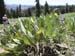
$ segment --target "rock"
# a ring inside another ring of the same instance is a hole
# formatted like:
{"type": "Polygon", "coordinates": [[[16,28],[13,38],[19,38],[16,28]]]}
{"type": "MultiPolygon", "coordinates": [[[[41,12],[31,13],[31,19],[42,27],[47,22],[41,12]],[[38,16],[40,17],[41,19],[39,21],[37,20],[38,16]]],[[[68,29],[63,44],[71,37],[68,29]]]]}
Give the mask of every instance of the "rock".
{"type": "Polygon", "coordinates": [[[4,30],[0,30],[0,33],[4,32],[4,30]]]}
{"type": "Polygon", "coordinates": [[[64,43],[60,44],[56,44],[56,47],[68,49],[68,46],[64,43]]]}
{"type": "Polygon", "coordinates": [[[56,46],[57,51],[58,51],[57,53],[59,54],[59,56],[63,56],[63,55],[66,55],[66,52],[68,50],[68,46],[65,43],[62,43],[62,44],[56,44],[55,46],[56,46]],[[58,52],[59,52],[59,53],[58,52]],[[61,54],[61,55],[60,55],[61,54]]]}
{"type": "Polygon", "coordinates": [[[7,51],[2,48],[0,48],[0,53],[8,53],[8,51],[7,51]]]}

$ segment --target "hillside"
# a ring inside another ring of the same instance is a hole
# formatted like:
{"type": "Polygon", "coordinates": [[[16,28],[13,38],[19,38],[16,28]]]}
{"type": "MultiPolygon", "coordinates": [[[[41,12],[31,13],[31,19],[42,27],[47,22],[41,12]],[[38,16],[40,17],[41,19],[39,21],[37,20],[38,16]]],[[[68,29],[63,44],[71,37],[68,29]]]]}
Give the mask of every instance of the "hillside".
{"type": "MultiPolygon", "coordinates": [[[[12,5],[6,5],[7,10],[8,9],[12,9],[10,8],[15,9],[16,9],[16,7],[20,6],[15,4],[14,4],[12,5]]],[[[21,8],[24,9],[32,8],[34,6],[32,5],[21,5],[21,8]]]]}

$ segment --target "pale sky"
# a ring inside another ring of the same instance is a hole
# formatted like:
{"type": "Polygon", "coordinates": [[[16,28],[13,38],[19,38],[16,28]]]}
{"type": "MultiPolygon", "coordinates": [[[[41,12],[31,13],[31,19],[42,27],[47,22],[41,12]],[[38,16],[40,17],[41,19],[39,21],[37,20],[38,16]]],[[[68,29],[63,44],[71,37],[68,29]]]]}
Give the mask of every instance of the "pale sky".
{"type": "MultiPolygon", "coordinates": [[[[67,3],[70,5],[74,4],[75,6],[75,0],[40,0],[40,4],[43,5],[45,4],[45,1],[47,1],[49,5],[65,5],[67,3]]],[[[35,5],[36,4],[35,0],[4,0],[5,2],[5,4],[15,4],[28,5],[35,5]]]]}

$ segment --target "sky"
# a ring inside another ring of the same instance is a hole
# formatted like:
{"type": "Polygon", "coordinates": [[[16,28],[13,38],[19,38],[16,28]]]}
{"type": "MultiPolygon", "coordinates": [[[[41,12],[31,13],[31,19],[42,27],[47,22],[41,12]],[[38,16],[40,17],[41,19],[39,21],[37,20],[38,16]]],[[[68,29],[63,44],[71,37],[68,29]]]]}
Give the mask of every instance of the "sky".
{"type": "MultiPolygon", "coordinates": [[[[67,2],[69,5],[73,5],[71,4],[75,5],[75,0],[40,0],[40,4],[43,5],[45,4],[45,1],[47,1],[49,5],[66,5],[67,2]]],[[[4,0],[5,2],[5,4],[15,4],[28,5],[35,5],[36,4],[35,0],[4,0]]]]}

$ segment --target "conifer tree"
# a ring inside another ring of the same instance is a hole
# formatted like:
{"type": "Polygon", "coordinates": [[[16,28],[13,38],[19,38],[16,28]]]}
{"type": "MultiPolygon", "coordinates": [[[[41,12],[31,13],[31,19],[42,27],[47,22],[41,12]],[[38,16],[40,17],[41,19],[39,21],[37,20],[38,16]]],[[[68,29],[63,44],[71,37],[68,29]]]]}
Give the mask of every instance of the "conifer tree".
{"type": "Polygon", "coordinates": [[[36,17],[39,17],[41,13],[40,9],[40,5],[39,0],[36,0],[36,17]]]}
{"type": "Polygon", "coordinates": [[[28,8],[28,16],[32,16],[30,8],[28,8]]]}
{"type": "Polygon", "coordinates": [[[67,14],[69,11],[69,7],[67,2],[66,4],[66,7],[65,10],[67,14]]]}
{"type": "Polygon", "coordinates": [[[4,0],[0,0],[0,23],[2,23],[2,17],[3,17],[5,13],[5,9],[4,0]]]}
{"type": "Polygon", "coordinates": [[[19,14],[19,10],[17,6],[15,13],[16,13],[16,18],[18,18],[19,14]]]}
{"type": "Polygon", "coordinates": [[[45,10],[44,8],[45,13],[46,14],[44,15],[49,14],[49,6],[47,2],[47,0],[44,6],[45,10]]]}
{"type": "Polygon", "coordinates": [[[19,11],[19,17],[21,17],[21,5],[20,4],[18,9],[19,11]]]}

